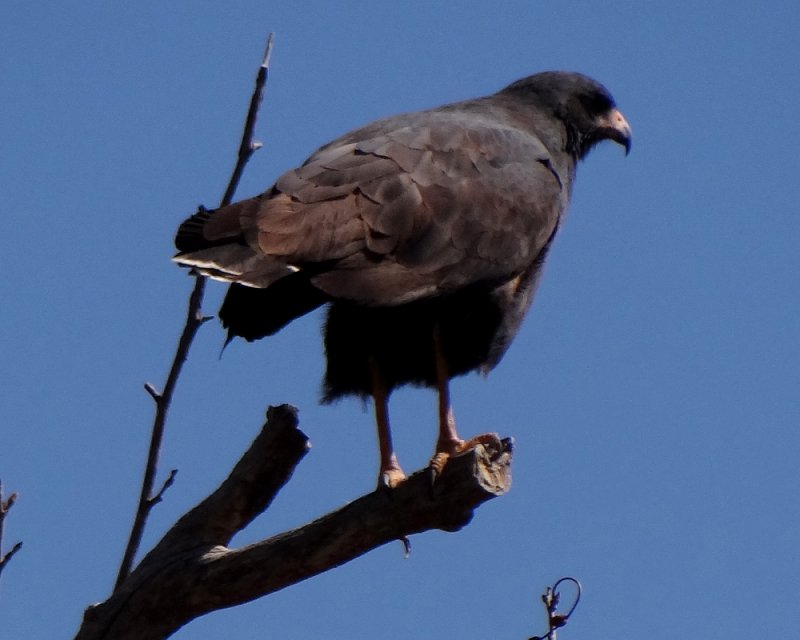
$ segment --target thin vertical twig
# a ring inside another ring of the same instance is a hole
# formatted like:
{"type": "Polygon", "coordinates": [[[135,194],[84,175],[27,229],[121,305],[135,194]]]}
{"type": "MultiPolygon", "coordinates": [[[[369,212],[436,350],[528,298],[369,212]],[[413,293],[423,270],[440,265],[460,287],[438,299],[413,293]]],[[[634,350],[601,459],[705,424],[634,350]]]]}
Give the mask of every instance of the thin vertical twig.
{"type": "MultiPolygon", "coordinates": [[[[185,324],[162,392],[158,392],[150,383],[144,387],[155,402],[155,413],[147,459],[139,500],[131,531],[115,583],[114,590],[118,588],[130,573],[140,545],[148,515],[154,506],[160,501],[164,491],[171,484],[176,472],[174,469],[160,491],[154,495],[153,489],[157,472],[158,460],[167,416],[176,384],[194,338],[200,326],[210,318],[201,313],[206,278],[196,274],[194,287],[190,295],[185,324]]],[[[265,53],[256,78],[255,88],[251,98],[238,153],[238,159],[219,207],[230,204],[244,169],[252,154],[263,145],[253,139],[255,123],[267,80],[274,35],[269,33],[265,53]]]]}
{"type": "Polygon", "coordinates": [[[270,33],[268,37],[264,55],[256,77],[255,89],[252,95],[239,149],[237,162],[220,206],[228,205],[231,201],[245,166],[252,154],[261,147],[262,143],[254,140],[254,129],[259,108],[268,77],[270,60],[274,41],[274,34],[270,33]]]}

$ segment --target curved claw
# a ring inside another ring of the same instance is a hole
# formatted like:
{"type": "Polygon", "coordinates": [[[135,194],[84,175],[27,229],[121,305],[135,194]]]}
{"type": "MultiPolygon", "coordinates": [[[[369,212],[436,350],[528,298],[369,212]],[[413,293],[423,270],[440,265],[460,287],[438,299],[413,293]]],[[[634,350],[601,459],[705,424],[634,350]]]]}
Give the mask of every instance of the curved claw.
{"type": "Polygon", "coordinates": [[[449,452],[437,452],[430,461],[426,471],[427,471],[429,477],[431,491],[451,456],[449,452]]]}
{"type": "Polygon", "coordinates": [[[490,433],[481,434],[473,437],[463,443],[457,452],[458,455],[474,449],[479,444],[495,450],[501,450],[504,448],[503,441],[497,433],[489,432],[490,433]]]}
{"type": "Polygon", "coordinates": [[[396,488],[401,483],[406,480],[406,475],[399,466],[395,467],[390,467],[382,470],[378,480],[378,488],[390,490],[396,488]]]}
{"type": "Polygon", "coordinates": [[[430,462],[428,468],[431,478],[431,487],[433,487],[436,481],[441,475],[447,463],[451,457],[455,457],[461,455],[470,451],[480,444],[496,451],[502,451],[504,448],[504,442],[497,433],[481,434],[467,440],[458,440],[450,443],[445,450],[437,450],[430,462]]]}

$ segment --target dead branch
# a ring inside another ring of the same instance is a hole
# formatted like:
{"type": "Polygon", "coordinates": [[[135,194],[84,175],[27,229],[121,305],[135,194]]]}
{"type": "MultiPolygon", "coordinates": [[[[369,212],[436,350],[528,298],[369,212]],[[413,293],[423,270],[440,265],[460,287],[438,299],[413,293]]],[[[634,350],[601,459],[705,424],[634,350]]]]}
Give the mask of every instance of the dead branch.
{"type": "Polygon", "coordinates": [[[268,419],[257,438],[219,488],[180,519],[106,602],[88,608],[76,640],[129,640],[164,639],[194,618],[221,608],[230,607],[267,595],[347,562],[383,544],[431,529],[457,531],[468,523],[478,505],[507,491],[510,486],[511,442],[507,440],[497,452],[482,446],[451,460],[432,488],[429,474],[420,471],[392,491],[378,489],[311,523],[242,548],[227,548],[230,539],[267,508],[309,449],[307,437],[298,429],[295,409],[286,405],[269,409],[268,419]]]}
{"type": "Polygon", "coordinates": [[[6,499],[3,498],[3,488],[1,480],[0,483],[0,575],[13,557],[22,547],[22,542],[16,542],[7,553],[3,554],[2,550],[5,519],[8,513],[15,503],[17,499],[17,493],[13,493],[6,499]]]}
{"type": "MultiPolygon", "coordinates": [[[[194,287],[190,295],[185,323],[163,390],[159,392],[149,382],[144,387],[155,403],[155,413],[147,459],[137,508],[128,541],[115,583],[115,591],[129,575],[139,548],[147,519],[152,508],[161,501],[164,491],[172,484],[176,471],[172,472],[157,494],[153,494],[161,445],[167,416],[176,384],[194,338],[201,325],[211,318],[203,315],[201,310],[205,287],[205,277],[196,274],[194,287]]],[[[266,84],[273,42],[273,34],[269,33],[266,49],[259,69],[245,122],[236,164],[219,207],[225,206],[231,202],[245,166],[254,151],[261,147],[261,143],[255,142],[253,138],[256,119],[266,84]]]]}

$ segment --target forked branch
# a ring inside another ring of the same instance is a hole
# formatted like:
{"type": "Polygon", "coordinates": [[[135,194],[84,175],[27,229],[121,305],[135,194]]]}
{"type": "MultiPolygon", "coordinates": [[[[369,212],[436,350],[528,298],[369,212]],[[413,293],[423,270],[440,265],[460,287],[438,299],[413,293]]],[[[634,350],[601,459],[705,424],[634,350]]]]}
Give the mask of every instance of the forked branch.
{"type": "Polygon", "coordinates": [[[507,491],[510,486],[511,441],[504,441],[500,451],[481,447],[451,460],[432,489],[429,474],[420,471],[395,489],[374,491],[306,525],[239,549],[227,547],[232,537],[266,509],[308,450],[308,439],[298,428],[295,409],[286,405],[269,410],[268,419],[257,438],[217,490],[181,518],[147,556],[108,601],[87,609],[77,640],[165,638],[192,619],[221,608],[234,606],[263,596],[347,562],[383,544],[431,529],[457,531],[468,523],[478,505],[507,491]]]}

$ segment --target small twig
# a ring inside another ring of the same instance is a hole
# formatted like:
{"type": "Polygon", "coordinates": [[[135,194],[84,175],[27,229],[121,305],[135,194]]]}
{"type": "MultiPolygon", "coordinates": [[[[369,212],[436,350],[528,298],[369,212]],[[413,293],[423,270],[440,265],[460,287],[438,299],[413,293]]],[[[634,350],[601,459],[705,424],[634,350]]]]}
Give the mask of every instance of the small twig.
{"type": "Polygon", "coordinates": [[[15,543],[9,552],[8,552],[0,558],[0,575],[14,555],[22,548],[23,544],[20,540],[19,542],[15,543]]]}
{"type": "Polygon", "coordinates": [[[173,484],[178,471],[177,469],[172,469],[169,474],[167,478],[160,489],[150,500],[152,506],[157,503],[161,501],[166,490],[170,488],[173,484]]]}
{"type": "Polygon", "coordinates": [[[11,508],[15,504],[17,497],[17,493],[12,493],[7,499],[3,500],[3,487],[1,479],[0,482],[0,553],[2,549],[2,543],[4,523],[6,515],[11,508]]]}
{"type": "Polygon", "coordinates": [[[562,577],[551,587],[547,587],[541,599],[545,606],[547,612],[548,624],[548,632],[542,636],[533,636],[528,640],[557,640],[557,630],[565,625],[576,608],[580,600],[582,593],[582,588],[580,583],[577,579],[570,577],[562,577]],[[560,602],[560,595],[558,588],[563,582],[570,582],[575,585],[576,591],[575,599],[566,614],[561,614],[557,613],[557,609],[560,602]]]}
{"type": "MultiPolygon", "coordinates": [[[[149,512],[160,500],[164,491],[174,480],[173,473],[156,496],[152,496],[159,454],[167,415],[177,381],[193,340],[199,327],[210,318],[201,314],[206,278],[197,274],[194,287],[189,299],[186,321],[162,392],[158,393],[152,385],[148,384],[144,387],[156,403],[156,408],[147,460],[137,509],[129,538],[118,573],[114,589],[116,591],[130,573],[140,544],[149,512]]],[[[258,110],[266,84],[274,34],[269,34],[265,54],[256,78],[256,84],[247,115],[240,145],[237,163],[219,207],[230,204],[245,166],[253,152],[262,145],[253,143],[253,134],[258,110]]]]}
{"type": "Polygon", "coordinates": [[[2,481],[0,481],[0,575],[15,554],[22,548],[23,542],[18,542],[13,545],[10,551],[4,554],[2,552],[2,546],[5,518],[10,509],[14,506],[18,495],[16,492],[11,494],[7,499],[3,500],[3,492],[2,481]]]}
{"type": "Polygon", "coordinates": [[[161,393],[159,393],[151,383],[145,383],[144,386],[145,390],[157,404],[161,401],[161,393]]]}
{"type": "Polygon", "coordinates": [[[253,140],[256,119],[268,77],[269,66],[274,40],[274,34],[270,33],[268,37],[265,52],[256,79],[255,88],[252,95],[241,141],[238,153],[238,160],[223,198],[221,206],[231,202],[243,170],[251,155],[258,149],[262,147],[262,143],[253,140]]]}

